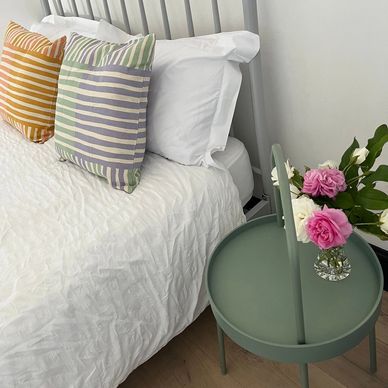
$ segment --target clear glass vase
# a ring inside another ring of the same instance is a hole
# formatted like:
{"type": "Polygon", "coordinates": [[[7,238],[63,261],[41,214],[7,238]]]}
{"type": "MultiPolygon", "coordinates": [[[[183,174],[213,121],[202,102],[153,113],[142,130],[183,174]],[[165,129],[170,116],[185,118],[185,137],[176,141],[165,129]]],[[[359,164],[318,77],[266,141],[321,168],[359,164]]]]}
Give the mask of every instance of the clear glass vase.
{"type": "Polygon", "coordinates": [[[333,281],[337,281],[342,280],[349,276],[351,269],[350,260],[346,255],[342,246],[333,248],[320,250],[317,258],[314,264],[314,268],[317,274],[322,278],[326,280],[333,281]]]}

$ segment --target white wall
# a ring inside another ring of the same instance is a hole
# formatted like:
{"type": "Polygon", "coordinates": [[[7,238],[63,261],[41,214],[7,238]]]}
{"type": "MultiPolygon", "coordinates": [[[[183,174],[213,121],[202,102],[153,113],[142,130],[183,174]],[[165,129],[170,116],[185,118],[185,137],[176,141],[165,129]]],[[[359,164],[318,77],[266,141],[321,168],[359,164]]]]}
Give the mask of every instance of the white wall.
{"type": "MultiPolygon", "coordinates": [[[[305,164],[312,166],[326,159],[338,159],[355,135],[363,144],[378,125],[388,121],[388,2],[384,0],[369,2],[362,0],[259,0],[261,41],[264,78],[264,88],[268,126],[273,141],[281,143],[287,155],[296,166],[301,167],[305,164]]],[[[27,25],[41,17],[40,0],[0,0],[0,29],[3,30],[8,20],[12,18],[27,25]]],[[[241,28],[242,14],[239,0],[219,0],[223,25],[227,28],[236,29],[241,28]]],[[[191,2],[198,32],[208,33],[211,17],[208,0],[196,0],[191,2]]],[[[170,0],[166,2],[175,20],[182,20],[179,27],[172,32],[179,36],[185,34],[182,1],[170,0]]],[[[126,0],[130,12],[135,15],[134,19],[139,19],[135,0],[126,0]]],[[[160,18],[151,18],[151,29],[162,31],[160,18]]],[[[146,6],[149,11],[160,2],[153,0],[145,0],[146,6]]],[[[379,161],[388,163],[388,148],[379,161]]],[[[388,249],[388,242],[380,245],[388,249]]],[[[114,16],[118,18],[120,13],[115,12],[114,16]]]]}
{"type": "MultiPolygon", "coordinates": [[[[275,139],[282,142],[290,158],[300,164],[306,163],[315,164],[325,158],[337,158],[355,135],[363,143],[378,125],[388,121],[388,26],[386,22],[388,13],[388,2],[381,0],[370,2],[359,0],[327,0],[265,1],[261,0],[261,20],[263,43],[264,78],[267,106],[267,115],[270,127],[275,139]]],[[[388,163],[387,152],[384,161],[388,163]]]]}
{"type": "Polygon", "coordinates": [[[12,20],[21,24],[26,27],[28,27],[34,22],[41,19],[43,17],[43,13],[40,4],[40,0],[0,0],[0,48],[2,48],[3,40],[4,33],[6,28],[9,21],[12,20]]]}
{"type": "MultiPolygon", "coordinates": [[[[362,0],[293,0],[260,0],[260,19],[263,50],[265,98],[268,124],[274,140],[281,143],[286,153],[297,166],[301,168],[305,164],[312,166],[326,159],[338,159],[355,136],[363,144],[379,124],[388,122],[388,25],[387,21],[388,9],[388,2],[384,0],[376,0],[369,2],[362,0]]],[[[379,162],[388,164],[388,144],[379,162]]],[[[388,250],[388,243],[372,239],[374,242],[388,250]]]]}

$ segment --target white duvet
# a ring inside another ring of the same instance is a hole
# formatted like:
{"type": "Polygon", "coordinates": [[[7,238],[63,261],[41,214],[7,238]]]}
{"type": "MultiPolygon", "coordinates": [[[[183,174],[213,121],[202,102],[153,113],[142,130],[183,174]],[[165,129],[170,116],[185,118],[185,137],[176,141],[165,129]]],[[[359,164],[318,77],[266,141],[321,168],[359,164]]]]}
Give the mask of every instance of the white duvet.
{"type": "Polygon", "coordinates": [[[57,161],[52,140],[43,145],[32,144],[23,139],[15,130],[0,121],[0,388],[20,387],[27,388],[116,387],[135,368],[150,357],[194,320],[208,303],[202,281],[206,260],[220,239],[245,220],[237,191],[228,172],[200,167],[185,167],[152,154],[146,155],[141,183],[132,195],[112,189],[105,181],[67,162],[57,161]]]}

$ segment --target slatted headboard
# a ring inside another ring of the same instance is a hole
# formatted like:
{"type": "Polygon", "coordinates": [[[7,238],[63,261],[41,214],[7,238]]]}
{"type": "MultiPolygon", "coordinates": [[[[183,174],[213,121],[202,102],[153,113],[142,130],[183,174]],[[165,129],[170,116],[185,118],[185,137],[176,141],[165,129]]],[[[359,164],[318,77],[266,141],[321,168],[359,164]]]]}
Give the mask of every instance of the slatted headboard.
{"type": "MultiPolygon", "coordinates": [[[[255,194],[262,199],[261,208],[270,212],[273,193],[272,184],[270,178],[270,142],[265,120],[260,53],[248,66],[242,68],[243,72],[243,84],[233,121],[233,135],[243,141],[250,155],[253,170],[255,177],[255,194]]],[[[99,19],[96,14],[97,5],[103,7],[104,19],[113,24],[117,24],[112,17],[112,5],[119,6],[122,20],[118,22],[120,28],[124,27],[128,33],[135,34],[140,32],[146,34],[150,32],[148,15],[144,0],[82,0],[41,0],[45,15],[54,14],[86,17],[94,20],[99,19]],[[127,3],[132,6],[136,2],[141,20],[142,31],[138,31],[132,27],[130,15],[127,10],[127,3]]],[[[168,11],[171,6],[183,1],[187,31],[187,36],[195,36],[196,32],[190,0],[148,0],[148,3],[152,3],[152,11],[158,10],[162,21],[164,38],[172,39],[171,19],[168,11]]],[[[244,29],[255,33],[259,32],[258,21],[257,0],[240,0],[242,5],[244,18],[244,29]]],[[[208,0],[211,4],[213,17],[214,33],[223,32],[219,6],[222,0],[208,0]]]]}

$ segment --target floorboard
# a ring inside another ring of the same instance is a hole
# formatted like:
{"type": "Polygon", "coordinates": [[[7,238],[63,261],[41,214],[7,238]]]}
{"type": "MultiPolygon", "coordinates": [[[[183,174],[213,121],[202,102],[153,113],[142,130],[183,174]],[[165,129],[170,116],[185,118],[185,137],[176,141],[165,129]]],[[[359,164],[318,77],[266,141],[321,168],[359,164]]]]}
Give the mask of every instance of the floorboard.
{"type": "MultiPolygon", "coordinates": [[[[208,307],[195,322],[147,362],[135,370],[119,388],[292,388],[299,387],[298,366],[291,364],[282,364],[262,359],[244,350],[227,338],[225,343],[227,358],[228,374],[224,376],[220,374],[218,366],[217,341],[215,322],[210,309],[208,307]]],[[[382,311],[376,327],[377,342],[378,372],[373,376],[368,373],[368,363],[369,359],[367,339],[354,349],[339,357],[323,362],[310,364],[310,388],[388,388],[388,293],[384,292],[382,311]]]]}

